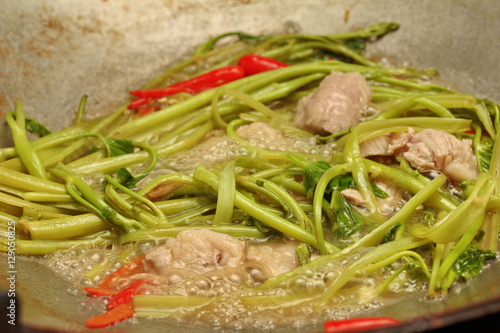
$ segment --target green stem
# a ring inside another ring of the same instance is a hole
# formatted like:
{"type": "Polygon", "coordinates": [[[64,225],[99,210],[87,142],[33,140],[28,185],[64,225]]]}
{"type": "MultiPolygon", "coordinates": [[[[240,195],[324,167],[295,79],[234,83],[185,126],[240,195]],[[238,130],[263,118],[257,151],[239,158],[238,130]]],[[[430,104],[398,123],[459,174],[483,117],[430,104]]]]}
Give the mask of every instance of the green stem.
{"type": "Polygon", "coordinates": [[[217,203],[215,217],[213,223],[215,225],[219,225],[223,223],[230,221],[233,214],[235,197],[236,193],[236,181],[235,176],[234,162],[226,165],[221,171],[219,176],[219,180],[220,184],[217,197],[217,203]]]}
{"type": "Polygon", "coordinates": [[[75,238],[84,236],[104,230],[109,228],[109,225],[105,222],[96,214],[88,213],[62,218],[37,221],[30,221],[23,219],[19,219],[19,225],[28,236],[33,240],[58,240],[75,238]]]}
{"type": "Polygon", "coordinates": [[[239,238],[258,239],[266,239],[267,236],[254,227],[250,227],[238,225],[219,225],[215,226],[178,226],[166,228],[157,227],[140,230],[123,235],[120,239],[120,244],[144,240],[162,240],[167,238],[176,237],[181,231],[189,230],[204,229],[229,235],[230,236],[239,238]]]}
{"type": "Polygon", "coordinates": [[[98,246],[111,243],[114,237],[112,233],[108,231],[102,231],[84,238],[69,240],[16,240],[16,254],[21,255],[44,255],[51,254],[55,252],[69,249],[78,246],[98,246]]]}
{"type": "Polygon", "coordinates": [[[17,152],[23,163],[27,169],[30,175],[46,180],[48,178],[47,173],[43,165],[36,152],[33,148],[26,134],[24,112],[21,102],[19,100],[16,105],[15,119],[13,113],[7,113],[6,118],[7,122],[11,130],[14,143],[17,152]]]}
{"type": "Polygon", "coordinates": [[[428,228],[422,225],[413,225],[410,232],[415,236],[421,238],[428,238],[436,243],[448,243],[459,238],[484,213],[488,200],[495,188],[497,180],[488,174],[482,173],[479,176],[475,186],[470,196],[453,211],[437,222],[432,227],[428,228]]]}
{"type": "MultiPolygon", "coordinates": [[[[310,245],[318,249],[318,242],[314,235],[294,224],[263,209],[242,194],[237,191],[235,198],[235,206],[239,208],[263,223],[281,232],[287,236],[310,245]]],[[[215,175],[200,165],[198,165],[195,170],[194,174],[194,178],[210,186],[214,191],[218,191],[219,181],[215,175]]],[[[331,244],[328,248],[335,248],[331,244]]]]}
{"type": "MultiPolygon", "coordinates": [[[[323,223],[323,213],[322,215],[324,198],[325,191],[330,181],[337,176],[350,172],[350,167],[346,164],[339,165],[333,166],[325,172],[323,174],[318,181],[315,188],[313,198],[313,214],[314,228],[316,236],[318,240],[318,247],[319,251],[323,254],[327,254],[328,252],[324,242],[323,223]]],[[[294,156],[289,155],[293,160],[299,162],[299,159],[292,157],[294,156]]]]}
{"type": "Polygon", "coordinates": [[[350,266],[331,283],[323,294],[318,297],[318,303],[317,307],[320,307],[327,303],[351,278],[361,270],[370,265],[386,258],[396,253],[399,253],[411,249],[420,247],[429,243],[428,239],[417,241],[410,237],[379,245],[374,249],[353,262],[350,266]]]}

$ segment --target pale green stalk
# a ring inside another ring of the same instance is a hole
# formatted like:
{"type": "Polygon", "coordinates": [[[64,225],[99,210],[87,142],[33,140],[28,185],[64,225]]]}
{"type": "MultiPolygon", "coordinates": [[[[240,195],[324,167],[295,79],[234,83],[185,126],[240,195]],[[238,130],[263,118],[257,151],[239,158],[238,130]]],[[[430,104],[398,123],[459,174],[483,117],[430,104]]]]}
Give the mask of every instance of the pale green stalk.
{"type": "Polygon", "coordinates": [[[233,214],[236,191],[236,178],[234,162],[228,164],[224,167],[222,169],[219,176],[219,187],[217,196],[217,200],[215,216],[213,223],[214,225],[218,225],[229,222],[233,214]]]}

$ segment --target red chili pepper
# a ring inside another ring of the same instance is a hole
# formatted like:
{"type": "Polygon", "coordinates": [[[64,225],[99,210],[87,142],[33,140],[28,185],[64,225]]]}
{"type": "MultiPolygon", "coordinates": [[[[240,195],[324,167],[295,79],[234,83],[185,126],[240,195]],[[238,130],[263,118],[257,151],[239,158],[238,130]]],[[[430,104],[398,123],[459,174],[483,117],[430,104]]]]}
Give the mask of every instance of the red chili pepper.
{"type": "Polygon", "coordinates": [[[134,311],[132,305],[127,303],[116,306],[115,308],[114,308],[104,313],[90,318],[86,320],[86,326],[90,328],[96,328],[108,326],[113,324],[117,322],[131,317],[134,315],[134,311]]]}
{"type": "Polygon", "coordinates": [[[117,290],[108,288],[92,287],[84,287],[83,289],[88,293],[91,295],[96,296],[112,295],[116,295],[121,291],[117,290]]]}
{"type": "MultiPolygon", "coordinates": [[[[476,131],[474,130],[468,130],[463,133],[472,134],[476,134],[476,131]]],[[[482,131],[481,134],[483,136],[489,136],[489,133],[485,131],[482,131]]]]}
{"type": "Polygon", "coordinates": [[[148,104],[152,101],[150,98],[136,98],[129,103],[128,108],[132,110],[134,110],[139,109],[139,108],[148,104]]]}
{"type": "Polygon", "coordinates": [[[225,67],[219,68],[184,81],[163,88],[131,91],[130,93],[135,96],[143,98],[154,98],[154,99],[175,94],[182,92],[192,93],[196,93],[234,81],[244,77],[245,75],[244,69],[240,66],[227,66],[225,67]]]}
{"type": "Polygon", "coordinates": [[[137,291],[140,287],[149,283],[143,280],[140,280],[133,282],[130,286],[121,291],[112,298],[107,305],[107,308],[110,309],[117,307],[117,306],[122,304],[131,303],[133,295],[137,294],[137,291]]]}
{"type": "Polygon", "coordinates": [[[238,64],[239,66],[243,67],[247,76],[257,74],[263,72],[280,68],[289,66],[288,65],[279,61],[275,59],[254,54],[250,54],[244,56],[239,59],[238,64]]]}
{"type": "Polygon", "coordinates": [[[388,317],[366,317],[362,318],[355,318],[351,319],[334,321],[330,321],[324,322],[324,329],[325,333],[334,333],[355,332],[365,330],[376,329],[396,325],[401,324],[398,320],[388,317]]]}
{"type": "Polygon", "coordinates": [[[132,274],[140,271],[143,267],[142,262],[143,256],[142,256],[132,260],[132,261],[126,264],[111,274],[100,283],[98,287],[105,288],[109,288],[116,279],[128,276],[132,274]]]}

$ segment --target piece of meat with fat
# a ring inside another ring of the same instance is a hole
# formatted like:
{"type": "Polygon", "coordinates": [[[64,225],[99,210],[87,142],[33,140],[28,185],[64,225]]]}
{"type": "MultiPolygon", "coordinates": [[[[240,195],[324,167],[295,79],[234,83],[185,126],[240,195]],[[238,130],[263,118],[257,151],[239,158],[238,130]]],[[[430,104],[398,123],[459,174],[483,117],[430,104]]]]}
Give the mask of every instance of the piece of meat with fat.
{"type": "Polygon", "coordinates": [[[369,105],[372,95],[372,91],[365,78],[357,72],[344,73],[340,72],[333,72],[325,77],[316,91],[300,99],[297,106],[297,112],[293,121],[296,126],[302,129],[321,135],[327,135],[345,130],[357,124],[363,113],[369,105]]]}
{"type": "Polygon", "coordinates": [[[143,259],[145,270],[144,275],[151,279],[150,274],[164,275],[173,269],[185,269],[193,273],[200,274],[212,271],[218,271],[228,268],[241,268],[252,269],[251,276],[259,282],[289,271],[299,266],[299,262],[295,250],[298,244],[294,242],[271,242],[246,244],[245,242],[224,234],[204,229],[194,229],[180,232],[176,237],[168,239],[165,244],[157,246],[148,252],[143,259]],[[259,276],[254,276],[256,271],[259,276]]]}
{"type": "Polygon", "coordinates": [[[360,143],[360,149],[362,157],[373,156],[385,156],[390,155],[389,151],[389,147],[391,142],[391,135],[380,135],[360,143]]]}
{"type": "Polygon", "coordinates": [[[143,261],[145,267],[148,272],[152,271],[161,274],[171,269],[186,269],[199,274],[228,267],[237,267],[243,265],[244,257],[245,242],[224,234],[204,229],[193,229],[180,232],[176,237],[168,239],[165,244],[156,247],[147,253],[143,261]]]}
{"type": "Polygon", "coordinates": [[[432,129],[426,129],[420,132],[416,133],[412,128],[408,132],[399,136],[397,141],[393,141],[390,146],[390,152],[395,152],[400,155],[405,159],[415,168],[420,172],[438,171],[443,173],[450,179],[455,182],[459,183],[466,180],[473,180],[477,179],[478,173],[478,169],[475,155],[472,148],[472,141],[468,139],[461,140],[449,133],[432,129]]]}
{"type": "Polygon", "coordinates": [[[455,182],[459,183],[466,180],[476,180],[478,173],[478,169],[475,155],[472,148],[472,141],[468,139],[461,140],[449,133],[432,129],[426,129],[416,133],[413,128],[409,128],[407,132],[396,132],[383,135],[365,141],[360,144],[361,154],[363,157],[372,156],[401,156],[410,163],[410,165],[420,172],[436,171],[444,173],[448,178],[455,182]]]}

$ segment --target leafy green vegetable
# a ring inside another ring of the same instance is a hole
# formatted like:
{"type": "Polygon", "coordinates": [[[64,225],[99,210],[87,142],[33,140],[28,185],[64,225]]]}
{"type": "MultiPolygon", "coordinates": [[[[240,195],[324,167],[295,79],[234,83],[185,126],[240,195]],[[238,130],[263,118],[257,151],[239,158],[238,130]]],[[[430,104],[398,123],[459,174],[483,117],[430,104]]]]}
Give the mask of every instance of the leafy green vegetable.
{"type": "Polygon", "coordinates": [[[486,173],[490,169],[490,165],[493,151],[494,141],[491,137],[487,136],[482,136],[479,144],[475,146],[476,153],[481,171],[486,173]]]}
{"type": "Polygon", "coordinates": [[[466,250],[456,261],[452,268],[460,277],[466,280],[470,280],[479,274],[483,268],[486,261],[491,260],[496,258],[496,253],[491,250],[483,250],[479,248],[476,242],[470,244],[466,250]]]}
{"type": "Polygon", "coordinates": [[[355,181],[354,183],[354,178],[350,175],[341,175],[336,177],[331,180],[327,189],[328,190],[332,191],[333,190],[337,190],[341,191],[350,188],[356,188],[355,181]]]}
{"type": "Polygon", "coordinates": [[[26,117],[26,121],[25,126],[26,130],[36,135],[42,137],[52,133],[51,132],[47,127],[46,127],[38,121],[34,119],[26,117]]]}
{"type": "Polygon", "coordinates": [[[335,234],[341,237],[346,237],[358,231],[361,227],[361,219],[356,213],[351,205],[340,192],[339,190],[335,190],[332,194],[332,198],[330,204],[330,208],[335,215],[336,216],[337,226],[334,230],[335,234]]]}
{"type": "Polygon", "coordinates": [[[312,190],[319,180],[325,171],[326,172],[331,166],[325,161],[315,161],[317,162],[312,162],[307,165],[304,169],[304,184],[306,191],[312,190]]]}
{"type": "Polygon", "coordinates": [[[146,175],[141,175],[137,177],[134,177],[133,175],[128,169],[124,168],[119,168],[116,173],[116,177],[119,183],[128,188],[135,188],[137,183],[138,182],[143,179],[146,175]]]}
{"type": "Polygon", "coordinates": [[[371,184],[374,191],[375,196],[380,198],[384,199],[389,197],[389,195],[378,186],[376,184],[372,183],[371,184]]]}
{"type": "MultiPolygon", "coordinates": [[[[331,167],[327,162],[323,161],[318,161],[309,164],[305,169],[304,185],[307,190],[313,189],[316,184],[324,173],[331,167]]],[[[347,189],[357,189],[353,176],[349,174],[350,175],[340,175],[332,179],[329,183],[326,189],[325,193],[330,193],[335,190],[341,191],[347,189]]],[[[372,187],[376,196],[380,198],[387,198],[389,195],[379,187],[375,184],[371,183],[372,187]]]]}
{"type": "Polygon", "coordinates": [[[344,42],[344,46],[345,45],[356,52],[361,54],[365,49],[367,43],[365,38],[352,38],[354,39],[349,39],[344,42]]]}
{"type": "Polygon", "coordinates": [[[394,239],[394,236],[396,232],[401,225],[400,223],[397,223],[388,230],[384,236],[383,241],[383,243],[385,243],[389,242],[394,239]]]}
{"type": "Polygon", "coordinates": [[[121,156],[119,155],[129,154],[133,152],[134,148],[133,144],[131,140],[119,139],[114,139],[106,138],[105,140],[107,147],[109,155],[110,156],[121,156]]]}

